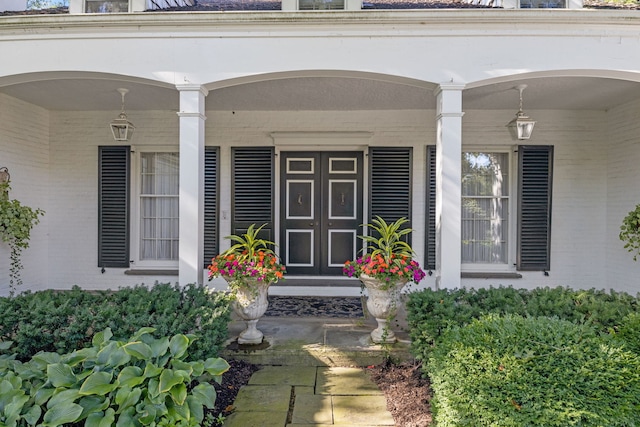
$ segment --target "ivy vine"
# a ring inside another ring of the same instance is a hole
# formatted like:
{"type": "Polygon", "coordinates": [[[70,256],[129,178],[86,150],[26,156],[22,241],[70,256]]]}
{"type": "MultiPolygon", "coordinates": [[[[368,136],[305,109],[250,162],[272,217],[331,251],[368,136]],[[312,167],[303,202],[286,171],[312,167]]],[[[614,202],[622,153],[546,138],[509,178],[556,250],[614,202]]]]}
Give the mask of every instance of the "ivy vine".
{"type": "Polygon", "coordinates": [[[628,213],[626,217],[624,218],[620,230],[619,239],[625,243],[624,248],[633,253],[633,260],[637,262],[637,258],[640,254],[640,203],[635,208],[635,209],[628,213]]]}
{"type": "Polygon", "coordinates": [[[34,209],[30,207],[22,205],[18,200],[10,200],[9,195],[10,186],[8,181],[0,183],[0,236],[1,240],[9,245],[10,249],[10,260],[9,283],[10,293],[13,294],[18,286],[22,285],[21,273],[23,266],[21,259],[22,251],[29,247],[30,234],[32,229],[40,220],[40,216],[44,215],[44,211],[40,209],[34,209]]]}

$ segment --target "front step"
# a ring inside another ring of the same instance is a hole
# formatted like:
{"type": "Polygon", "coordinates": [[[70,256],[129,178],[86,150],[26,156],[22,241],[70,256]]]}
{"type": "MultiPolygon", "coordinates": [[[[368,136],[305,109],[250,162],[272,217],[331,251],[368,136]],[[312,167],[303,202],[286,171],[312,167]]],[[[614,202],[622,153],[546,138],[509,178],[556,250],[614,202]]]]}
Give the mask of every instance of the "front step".
{"type": "Polygon", "coordinates": [[[258,365],[285,366],[327,366],[332,367],[367,366],[379,364],[389,357],[396,361],[409,361],[414,359],[409,350],[410,344],[407,333],[394,325],[393,329],[398,339],[394,345],[375,345],[371,342],[370,333],[376,326],[375,319],[344,319],[309,317],[262,317],[256,326],[266,335],[261,345],[239,345],[236,340],[237,336],[245,327],[245,321],[233,320],[229,326],[229,339],[225,348],[221,351],[220,356],[226,359],[242,360],[258,365]]]}

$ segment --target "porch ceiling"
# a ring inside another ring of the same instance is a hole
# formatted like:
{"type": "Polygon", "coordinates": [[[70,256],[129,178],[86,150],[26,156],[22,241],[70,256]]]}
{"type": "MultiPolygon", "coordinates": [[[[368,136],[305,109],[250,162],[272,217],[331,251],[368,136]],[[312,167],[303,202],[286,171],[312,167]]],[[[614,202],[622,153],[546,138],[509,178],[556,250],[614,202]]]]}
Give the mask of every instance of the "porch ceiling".
{"type": "MultiPolygon", "coordinates": [[[[434,109],[436,104],[433,92],[427,89],[393,83],[362,79],[331,77],[307,77],[273,80],[223,88],[210,92],[207,101],[207,110],[376,110],[399,109],[434,109]]],[[[519,84],[529,85],[524,94],[524,111],[542,109],[565,110],[605,110],[640,97],[640,83],[629,81],[591,77],[551,77],[505,82],[466,89],[463,95],[463,109],[518,109],[518,92],[512,88],[519,84]]],[[[50,110],[89,111],[114,110],[120,109],[120,96],[115,89],[126,86],[130,91],[126,98],[126,110],[179,110],[179,93],[175,90],[137,83],[100,79],[63,79],[18,84],[0,87],[1,92],[50,110]]]]}

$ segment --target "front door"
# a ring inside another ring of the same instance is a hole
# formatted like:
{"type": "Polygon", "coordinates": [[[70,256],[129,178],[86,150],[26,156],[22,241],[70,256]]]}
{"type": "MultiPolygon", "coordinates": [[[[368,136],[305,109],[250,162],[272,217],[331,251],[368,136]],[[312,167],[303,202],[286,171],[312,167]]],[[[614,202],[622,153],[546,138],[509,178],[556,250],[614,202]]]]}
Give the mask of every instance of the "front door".
{"type": "Polygon", "coordinates": [[[362,202],[363,156],[362,152],[281,152],[281,217],[280,254],[286,265],[288,275],[341,275],[343,263],[347,260],[354,259],[360,247],[360,240],[356,237],[362,233],[362,202]]]}

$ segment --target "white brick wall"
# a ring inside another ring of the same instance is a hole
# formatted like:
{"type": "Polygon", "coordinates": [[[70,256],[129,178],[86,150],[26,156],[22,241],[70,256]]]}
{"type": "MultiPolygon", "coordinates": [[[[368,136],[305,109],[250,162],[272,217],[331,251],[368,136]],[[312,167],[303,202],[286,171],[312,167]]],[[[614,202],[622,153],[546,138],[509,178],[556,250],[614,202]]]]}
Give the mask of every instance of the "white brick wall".
{"type": "MultiPolygon", "coordinates": [[[[636,189],[640,152],[636,126],[629,127],[640,108],[640,102],[608,112],[527,111],[538,121],[530,144],[551,144],[555,146],[552,235],[552,264],[548,278],[539,272],[525,273],[520,280],[462,280],[465,286],[510,285],[529,288],[537,286],[570,286],[575,288],[610,287],[633,291],[634,269],[638,268],[617,242],[617,230],[622,215],[640,201],[640,189],[636,189]]],[[[11,111],[12,116],[0,130],[0,166],[9,166],[14,182],[14,195],[26,203],[48,210],[43,223],[36,228],[31,248],[25,254],[25,281],[34,288],[69,288],[76,284],[89,289],[114,288],[141,283],[176,282],[177,276],[155,277],[126,276],[123,269],[109,268],[103,275],[97,265],[97,146],[114,144],[107,124],[118,112],[48,112],[0,94],[0,111],[11,111]],[[46,144],[50,126],[50,143],[46,144]]],[[[417,184],[425,181],[425,145],[435,143],[435,119],[433,111],[300,111],[296,112],[240,111],[234,112],[210,111],[206,123],[206,145],[221,146],[221,211],[230,211],[229,162],[231,146],[273,145],[270,132],[301,131],[364,131],[372,133],[371,145],[398,145],[414,147],[414,178],[417,184]]],[[[514,146],[505,126],[514,111],[468,111],[463,119],[463,138],[466,145],[514,146]]],[[[129,112],[129,118],[137,127],[132,143],[136,147],[159,145],[178,147],[178,116],[170,111],[129,112]]],[[[424,190],[420,185],[414,185],[414,245],[421,262],[424,254],[424,190]]],[[[0,267],[6,266],[8,253],[0,246],[0,267]]],[[[221,236],[228,234],[230,223],[229,219],[221,221],[221,236]]],[[[0,268],[0,283],[7,284],[6,268],[0,268]]],[[[433,286],[433,278],[427,278],[422,286],[433,286]]]]}
{"type": "MultiPolygon", "coordinates": [[[[0,119],[0,167],[7,167],[11,176],[11,187],[10,198],[19,200],[23,205],[48,211],[49,151],[48,143],[49,127],[49,113],[45,110],[0,93],[0,111],[2,115],[0,119]]],[[[47,238],[49,218],[46,213],[40,223],[32,230],[29,249],[23,250],[22,262],[24,267],[21,276],[25,284],[24,288],[39,289],[48,283],[48,253],[47,238]]],[[[9,283],[10,249],[6,243],[0,242],[0,295],[9,294],[9,283]]]]}
{"type": "Polygon", "coordinates": [[[637,119],[640,112],[640,101],[636,101],[611,110],[608,115],[607,156],[607,202],[606,223],[607,237],[605,242],[606,256],[607,281],[610,287],[636,295],[640,290],[640,262],[633,262],[632,255],[623,248],[624,244],[619,239],[620,226],[624,217],[640,202],[640,124],[637,119]]]}

